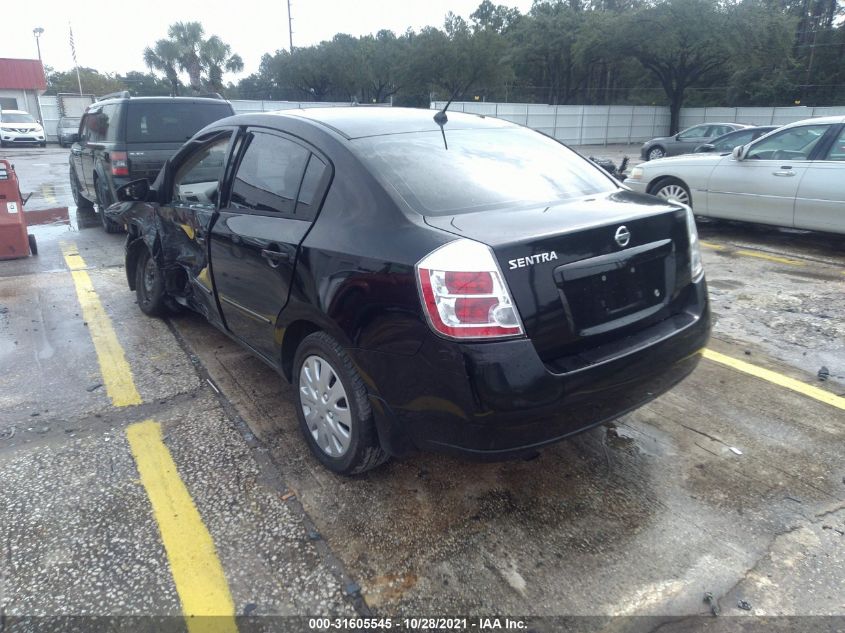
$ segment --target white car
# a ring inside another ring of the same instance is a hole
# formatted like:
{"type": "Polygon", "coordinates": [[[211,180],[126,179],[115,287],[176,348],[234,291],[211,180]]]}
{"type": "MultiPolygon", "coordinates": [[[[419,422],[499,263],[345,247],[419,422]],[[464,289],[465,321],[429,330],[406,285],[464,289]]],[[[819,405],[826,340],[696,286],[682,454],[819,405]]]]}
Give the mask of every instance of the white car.
{"type": "Polygon", "coordinates": [[[0,146],[5,147],[10,145],[27,144],[37,144],[43,147],[47,146],[44,128],[28,112],[17,110],[0,110],[0,146]]]}
{"type": "Polygon", "coordinates": [[[696,215],[845,234],[845,117],[837,116],[804,120],[786,125],[746,145],[735,148],[731,154],[694,154],[655,160],[635,166],[624,184],[634,191],[648,193],[692,206],[696,215]]]}

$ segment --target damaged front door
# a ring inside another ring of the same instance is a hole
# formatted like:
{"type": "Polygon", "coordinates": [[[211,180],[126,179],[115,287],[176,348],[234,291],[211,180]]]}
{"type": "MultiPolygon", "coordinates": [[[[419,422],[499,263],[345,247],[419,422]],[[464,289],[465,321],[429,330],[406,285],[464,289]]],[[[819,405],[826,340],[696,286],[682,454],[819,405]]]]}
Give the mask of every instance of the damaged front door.
{"type": "Polygon", "coordinates": [[[162,207],[160,212],[166,239],[161,240],[166,269],[178,274],[186,273],[181,293],[174,293],[215,323],[220,321],[213,293],[213,286],[209,266],[207,240],[219,199],[221,184],[233,131],[217,132],[209,138],[202,138],[192,142],[198,146],[175,166],[170,203],[162,207]]]}
{"type": "Polygon", "coordinates": [[[310,227],[314,217],[310,208],[298,203],[304,191],[309,191],[309,205],[314,191],[322,182],[326,164],[302,144],[286,136],[259,129],[250,129],[244,138],[240,161],[236,168],[228,201],[221,205],[220,214],[212,229],[211,255],[217,292],[228,330],[271,361],[277,361],[279,344],[275,336],[277,318],[286,304],[294,271],[297,249],[310,227]]]}

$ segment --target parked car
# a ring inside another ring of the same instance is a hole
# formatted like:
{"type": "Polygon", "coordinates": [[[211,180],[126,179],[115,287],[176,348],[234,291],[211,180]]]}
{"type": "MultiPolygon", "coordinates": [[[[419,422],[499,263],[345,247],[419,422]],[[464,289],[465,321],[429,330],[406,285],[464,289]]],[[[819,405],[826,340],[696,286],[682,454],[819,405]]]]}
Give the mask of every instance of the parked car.
{"type": "Polygon", "coordinates": [[[241,115],[219,121],[203,129],[167,164],[152,187],[144,180],[124,186],[108,215],[127,226],[126,273],[141,310],[155,316],[174,303],[194,309],[294,383],[299,423],[310,449],[325,466],[339,473],[359,473],[380,464],[388,456],[419,448],[497,459],[524,454],[637,408],[681,381],[696,365],[709,334],[709,306],[694,222],[688,207],[627,191],[602,169],[541,133],[497,119],[450,112],[441,130],[428,110],[352,107],[241,115]]]}
{"type": "Polygon", "coordinates": [[[0,147],[6,147],[12,145],[20,145],[31,144],[46,147],[46,139],[43,127],[31,114],[21,110],[0,110],[0,147]]]}
{"type": "Polygon", "coordinates": [[[804,120],[781,127],[749,144],[735,148],[731,154],[697,154],[663,159],[642,164],[633,168],[625,184],[635,191],[653,194],[660,198],[691,205],[697,215],[845,234],[845,188],[841,185],[845,177],[845,116],[804,120]]]}
{"type": "Polygon", "coordinates": [[[747,144],[756,139],[778,128],[780,126],[760,126],[758,127],[751,127],[733,131],[716,138],[709,142],[701,145],[695,148],[694,153],[707,153],[711,152],[726,153],[730,153],[735,147],[747,144]]]}
{"type": "Polygon", "coordinates": [[[672,136],[652,139],[643,144],[641,151],[641,158],[646,161],[682,154],[691,153],[700,145],[732,131],[745,128],[750,126],[737,123],[704,123],[689,128],[672,136]]]}
{"type": "Polygon", "coordinates": [[[73,143],[75,134],[77,136],[79,131],[80,117],[61,117],[57,124],[57,135],[59,144],[62,148],[67,147],[73,143]]]}
{"type": "Polygon", "coordinates": [[[219,98],[169,97],[131,97],[128,92],[107,96],[86,108],[77,134],[72,137],[69,171],[71,190],[76,205],[80,208],[91,208],[97,203],[104,229],[109,233],[120,231],[120,226],[108,219],[102,211],[115,201],[115,192],[118,187],[136,179],[154,180],[164,163],[198,130],[210,123],[233,114],[231,104],[219,98]]]}

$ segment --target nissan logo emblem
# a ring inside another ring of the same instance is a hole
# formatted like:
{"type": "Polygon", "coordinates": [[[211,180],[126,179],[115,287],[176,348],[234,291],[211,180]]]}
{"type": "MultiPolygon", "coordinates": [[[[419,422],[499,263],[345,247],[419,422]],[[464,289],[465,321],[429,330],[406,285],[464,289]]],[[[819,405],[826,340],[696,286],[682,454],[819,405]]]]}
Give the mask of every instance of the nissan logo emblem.
{"type": "Polygon", "coordinates": [[[615,233],[614,237],[617,244],[621,247],[625,247],[629,244],[631,237],[630,233],[626,226],[623,225],[618,228],[615,233]]]}

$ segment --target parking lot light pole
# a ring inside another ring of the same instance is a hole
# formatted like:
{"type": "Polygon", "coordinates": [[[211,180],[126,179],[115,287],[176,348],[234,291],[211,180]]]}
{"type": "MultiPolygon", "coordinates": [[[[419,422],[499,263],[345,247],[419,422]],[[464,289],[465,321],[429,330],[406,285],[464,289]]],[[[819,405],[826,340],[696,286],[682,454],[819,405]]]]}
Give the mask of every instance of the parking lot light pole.
{"type": "MultiPolygon", "coordinates": [[[[45,30],[41,27],[35,27],[33,32],[36,42],[38,54],[38,59],[42,70],[42,74],[45,74],[40,48],[40,37],[45,30]]],[[[36,98],[36,104],[38,112],[39,123],[43,126],[44,122],[40,102],[40,97],[36,88],[35,94],[36,98]]],[[[46,137],[46,130],[45,132],[45,139],[46,137]]]]}

